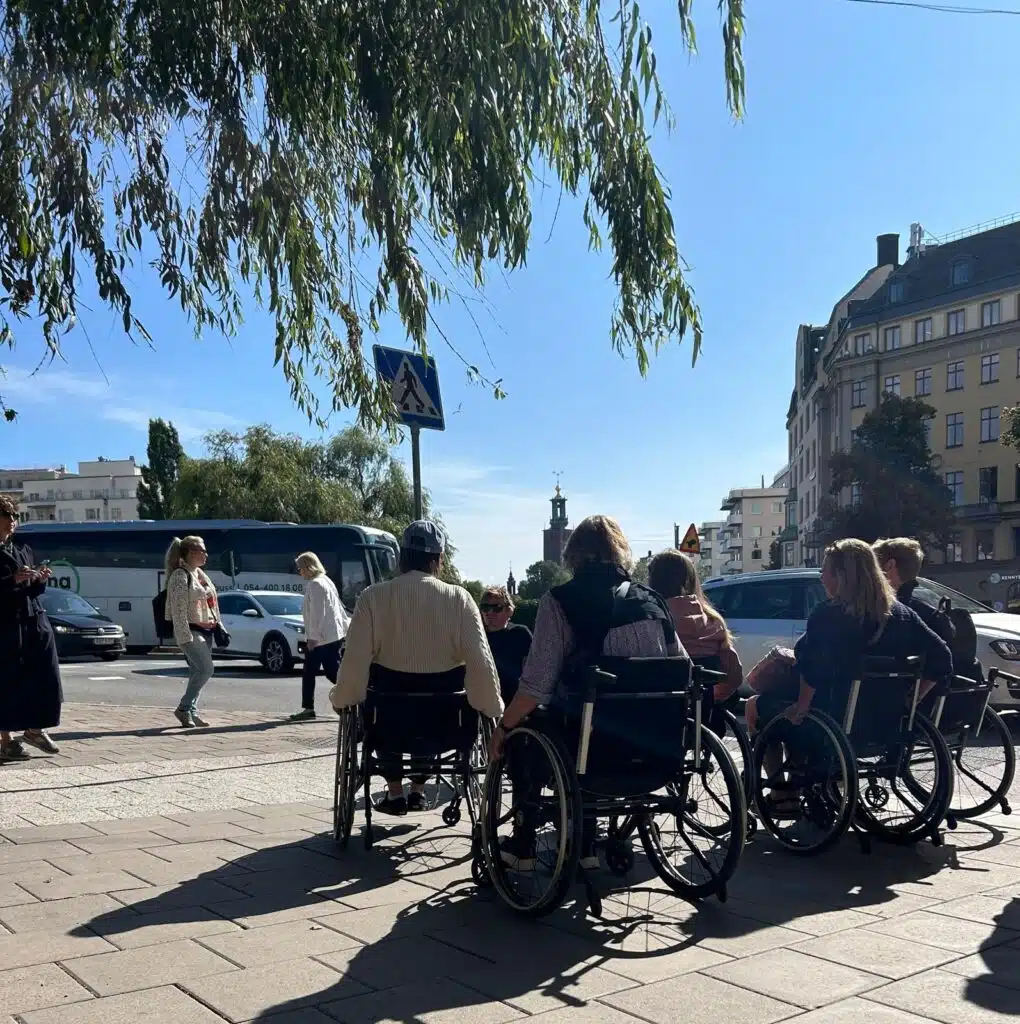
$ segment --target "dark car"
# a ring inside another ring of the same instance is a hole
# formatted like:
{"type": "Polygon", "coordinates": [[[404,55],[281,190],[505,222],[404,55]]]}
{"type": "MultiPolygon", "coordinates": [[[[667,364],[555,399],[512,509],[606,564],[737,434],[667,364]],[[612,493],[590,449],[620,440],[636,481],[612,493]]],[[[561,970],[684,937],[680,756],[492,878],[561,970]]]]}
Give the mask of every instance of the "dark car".
{"type": "Polygon", "coordinates": [[[122,627],[116,624],[80,595],[51,587],[42,595],[41,600],[55,634],[58,657],[62,658],[86,655],[98,657],[107,661],[114,661],[126,651],[126,636],[122,627]]]}

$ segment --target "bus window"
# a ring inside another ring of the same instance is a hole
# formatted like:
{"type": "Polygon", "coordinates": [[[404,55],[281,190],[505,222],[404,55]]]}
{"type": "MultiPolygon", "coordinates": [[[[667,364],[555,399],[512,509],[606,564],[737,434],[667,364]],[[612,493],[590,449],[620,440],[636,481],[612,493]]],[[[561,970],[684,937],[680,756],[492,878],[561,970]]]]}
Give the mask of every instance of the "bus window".
{"type": "Polygon", "coordinates": [[[339,586],[342,601],[349,611],[353,610],[357,598],[370,582],[367,574],[364,556],[358,551],[343,555],[339,563],[340,572],[339,579],[333,578],[339,586]]]}
{"type": "Polygon", "coordinates": [[[295,558],[302,552],[315,549],[313,545],[317,538],[314,531],[306,528],[272,527],[239,529],[232,531],[230,538],[235,560],[236,573],[257,574],[296,575],[295,558]]]}

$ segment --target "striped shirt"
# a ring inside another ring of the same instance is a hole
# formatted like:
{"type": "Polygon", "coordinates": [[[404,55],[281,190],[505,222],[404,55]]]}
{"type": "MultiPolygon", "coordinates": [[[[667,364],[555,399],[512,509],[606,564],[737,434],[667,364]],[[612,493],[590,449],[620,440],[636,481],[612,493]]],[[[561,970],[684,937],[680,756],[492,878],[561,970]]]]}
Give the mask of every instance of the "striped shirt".
{"type": "Polygon", "coordinates": [[[443,582],[429,574],[413,571],[369,587],[360,594],[347,634],[338,680],[330,695],[334,709],[357,705],[366,698],[371,664],[376,663],[395,671],[411,673],[442,673],[463,665],[465,669],[465,688],[470,706],[493,719],[501,716],[503,707],[497,673],[478,608],[467,590],[443,582]]]}

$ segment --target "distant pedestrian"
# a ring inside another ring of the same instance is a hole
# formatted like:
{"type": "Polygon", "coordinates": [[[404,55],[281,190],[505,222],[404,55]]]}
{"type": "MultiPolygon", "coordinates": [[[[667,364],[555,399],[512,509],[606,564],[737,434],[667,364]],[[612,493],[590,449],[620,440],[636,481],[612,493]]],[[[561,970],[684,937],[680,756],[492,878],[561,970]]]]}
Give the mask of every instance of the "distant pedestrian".
{"type": "Polygon", "coordinates": [[[174,715],[185,729],[209,725],[197,715],[198,696],[214,673],[212,650],[217,631],[222,629],[216,587],[202,568],[208,559],[206,545],[200,536],[188,536],[183,538],[174,538],[166,555],[167,594],[166,619],[172,623],[174,637],[186,660],[189,672],[187,686],[174,715]]]}
{"type": "Polygon", "coordinates": [[[509,703],[515,694],[532,642],[532,633],[526,626],[510,622],[514,609],[513,601],[505,586],[490,586],[482,594],[479,607],[499,678],[502,698],[505,704],[509,703]]]}
{"type": "Polygon", "coordinates": [[[303,611],[306,648],[302,674],[302,709],[289,717],[290,721],[312,720],[316,717],[314,698],[317,675],[322,671],[332,685],[336,683],[341,655],[341,646],[350,623],[350,616],[343,604],[336,586],[329,577],[319,557],[314,552],[305,552],[297,557],[296,564],[299,574],[307,581],[304,592],[303,611]]]}
{"type": "Polygon", "coordinates": [[[48,566],[36,566],[31,548],[26,544],[16,544],[13,539],[18,522],[18,507],[11,498],[0,495],[0,761],[25,760],[29,756],[23,744],[28,743],[48,753],[58,753],[58,748],[44,730],[59,725],[63,697],[54,635],[40,599],[52,574],[48,566]],[[21,741],[11,736],[16,730],[24,732],[21,741]]]}

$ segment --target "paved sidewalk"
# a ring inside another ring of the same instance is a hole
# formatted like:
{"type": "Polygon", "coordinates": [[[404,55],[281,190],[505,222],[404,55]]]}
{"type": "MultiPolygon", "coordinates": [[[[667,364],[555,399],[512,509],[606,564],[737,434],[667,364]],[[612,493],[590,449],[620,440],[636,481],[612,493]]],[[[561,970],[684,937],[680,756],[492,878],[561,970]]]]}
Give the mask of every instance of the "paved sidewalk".
{"type": "MultiPolygon", "coordinates": [[[[226,733],[135,736],[152,727],[150,712],[125,711],[117,729],[105,708],[99,726],[124,735],[75,739],[75,733],[96,733],[98,710],[69,705],[59,763],[0,769],[0,814],[11,800],[46,799],[46,793],[10,792],[11,779],[55,780],[60,773],[210,762],[224,768],[202,777],[226,780],[223,800],[238,798],[233,773],[246,772],[259,798],[229,809],[178,810],[125,819],[116,799],[105,808],[83,802],[78,821],[0,828],[0,1023],[5,1024],[209,1024],[270,1020],[272,1024],[504,1022],[535,1016],[537,1024],[674,1024],[763,1024],[788,1019],[803,1024],[991,1024],[1020,1015],[1020,819],[997,816],[947,835],[946,846],[899,849],[878,845],[868,858],[852,839],[819,860],[800,861],[759,840],[749,846],[725,905],[712,900],[692,907],[666,893],[640,857],[629,886],[606,899],[603,922],[584,917],[576,903],[540,922],[517,920],[471,884],[466,830],[444,828],[437,810],[382,827],[378,848],[366,854],[360,842],[360,814],[350,849],[341,854],[328,837],[332,758],[290,763],[282,779],[263,785],[259,780],[279,766],[233,766],[234,758],[281,758],[331,752],[334,723],[268,728],[253,717],[218,721],[226,733]],[[288,785],[320,786],[319,796],[273,800],[288,785]]],[[[149,776],[143,784],[189,786],[178,776],[149,776]]],[[[142,784],[100,781],[97,791],[142,784]]],[[[72,804],[88,791],[79,788],[66,795],[72,804]]],[[[17,817],[37,814],[28,802],[17,817]]]]}

